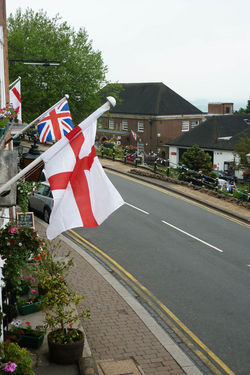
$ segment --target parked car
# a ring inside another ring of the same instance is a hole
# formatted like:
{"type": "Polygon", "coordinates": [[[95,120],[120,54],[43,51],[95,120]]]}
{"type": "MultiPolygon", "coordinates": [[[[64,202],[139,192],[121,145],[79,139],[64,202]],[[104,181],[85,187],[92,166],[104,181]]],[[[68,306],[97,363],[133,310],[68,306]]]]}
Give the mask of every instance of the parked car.
{"type": "Polygon", "coordinates": [[[220,179],[224,179],[224,180],[228,181],[229,184],[237,183],[237,177],[228,174],[223,171],[215,171],[217,170],[213,171],[216,173],[218,178],[220,179]]]}
{"type": "Polygon", "coordinates": [[[45,181],[41,183],[41,187],[35,192],[31,195],[29,197],[29,210],[41,215],[45,221],[45,222],[49,223],[49,220],[53,205],[53,198],[49,183],[45,181]]]}

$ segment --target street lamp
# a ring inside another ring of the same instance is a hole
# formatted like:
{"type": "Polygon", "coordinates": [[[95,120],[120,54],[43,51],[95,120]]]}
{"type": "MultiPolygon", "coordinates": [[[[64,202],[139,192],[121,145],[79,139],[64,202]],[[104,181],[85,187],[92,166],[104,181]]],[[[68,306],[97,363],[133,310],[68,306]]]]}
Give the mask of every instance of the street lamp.
{"type": "Polygon", "coordinates": [[[9,59],[9,61],[20,62],[24,64],[25,65],[32,65],[49,66],[58,66],[60,65],[60,61],[49,61],[45,59],[46,60],[32,60],[14,59],[9,59]]]}

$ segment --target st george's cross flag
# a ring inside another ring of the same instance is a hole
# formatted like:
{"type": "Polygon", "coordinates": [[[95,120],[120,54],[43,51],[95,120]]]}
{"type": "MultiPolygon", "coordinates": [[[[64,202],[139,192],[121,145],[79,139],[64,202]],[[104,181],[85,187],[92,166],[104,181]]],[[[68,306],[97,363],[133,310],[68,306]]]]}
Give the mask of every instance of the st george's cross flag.
{"type": "Polygon", "coordinates": [[[133,135],[134,140],[137,140],[137,135],[131,128],[132,137],[133,135]]]}
{"type": "Polygon", "coordinates": [[[99,225],[112,213],[125,203],[124,201],[105,173],[97,157],[94,145],[96,133],[97,118],[110,109],[110,105],[106,103],[76,127],[62,139],[41,155],[45,165],[46,174],[51,188],[54,200],[54,204],[50,218],[50,222],[47,231],[47,237],[49,240],[53,239],[61,233],[71,228],[78,227],[95,227],[99,225]]]}
{"type": "Polygon", "coordinates": [[[39,120],[37,128],[40,142],[44,142],[58,140],[60,139],[70,132],[73,128],[73,124],[67,100],[65,99],[55,106],[48,110],[48,112],[44,114],[40,120],[39,120]]]}
{"type": "Polygon", "coordinates": [[[15,112],[17,115],[17,120],[20,122],[22,122],[21,103],[21,78],[19,77],[16,81],[11,84],[9,90],[9,98],[10,104],[13,108],[15,112]]]}

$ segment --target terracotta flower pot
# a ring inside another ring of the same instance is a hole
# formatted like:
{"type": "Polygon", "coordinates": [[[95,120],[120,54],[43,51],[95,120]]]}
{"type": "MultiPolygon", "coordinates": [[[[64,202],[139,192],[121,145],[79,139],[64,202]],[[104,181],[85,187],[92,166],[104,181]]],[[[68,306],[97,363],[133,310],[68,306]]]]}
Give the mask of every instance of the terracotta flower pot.
{"type": "MultiPolygon", "coordinates": [[[[74,363],[82,357],[83,350],[84,344],[84,335],[83,338],[70,344],[60,344],[52,342],[51,338],[51,334],[52,334],[56,331],[54,331],[48,334],[48,344],[50,359],[50,361],[59,364],[72,364],[74,363]]],[[[77,330],[79,333],[83,334],[81,331],[77,330]]],[[[61,330],[56,330],[59,331],[61,330]]]]}

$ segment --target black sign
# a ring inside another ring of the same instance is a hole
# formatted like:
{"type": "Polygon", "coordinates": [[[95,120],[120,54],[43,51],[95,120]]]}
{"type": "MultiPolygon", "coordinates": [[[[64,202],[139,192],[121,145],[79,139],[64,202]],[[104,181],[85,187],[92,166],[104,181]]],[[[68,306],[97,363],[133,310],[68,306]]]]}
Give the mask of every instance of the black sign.
{"type": "Polygon", "coordinates": [[[35,228],[34,221],[34,213],[32,212],[28,212],[24,213],[22,212],[18,212],[17,215],[17,222],[20,226],[31,227],[31,228],[35,228]]]}

